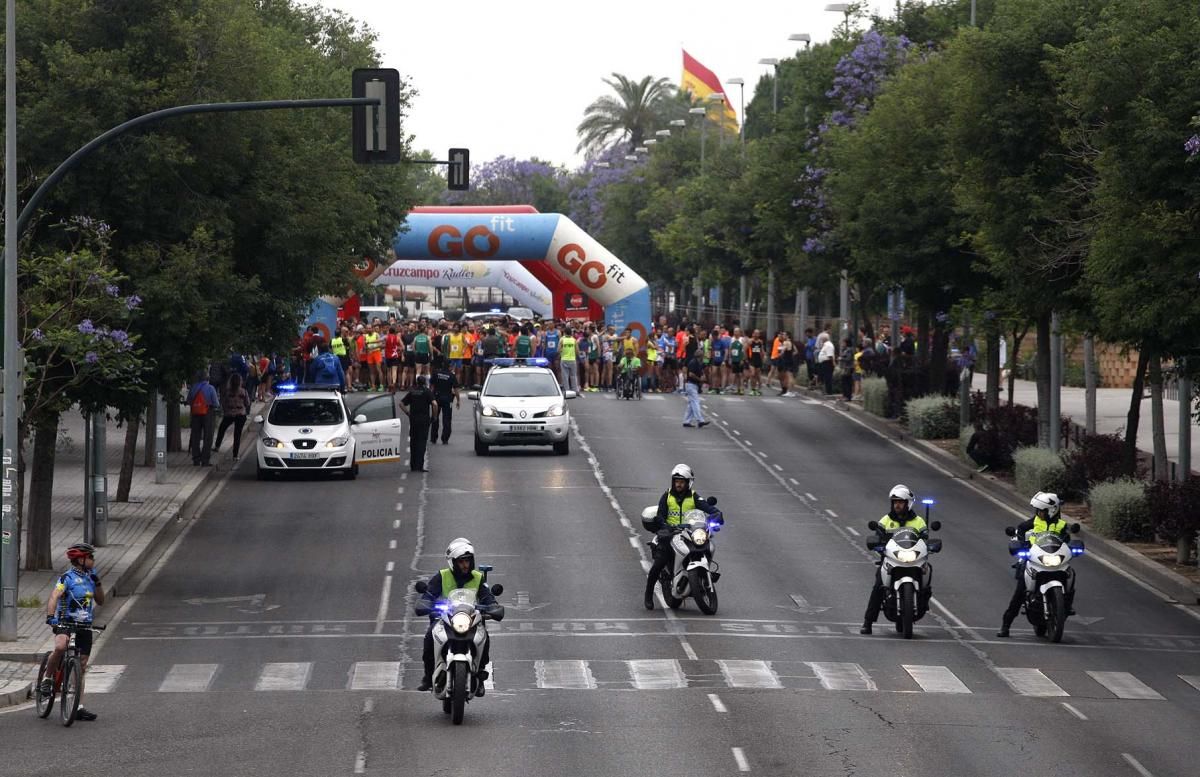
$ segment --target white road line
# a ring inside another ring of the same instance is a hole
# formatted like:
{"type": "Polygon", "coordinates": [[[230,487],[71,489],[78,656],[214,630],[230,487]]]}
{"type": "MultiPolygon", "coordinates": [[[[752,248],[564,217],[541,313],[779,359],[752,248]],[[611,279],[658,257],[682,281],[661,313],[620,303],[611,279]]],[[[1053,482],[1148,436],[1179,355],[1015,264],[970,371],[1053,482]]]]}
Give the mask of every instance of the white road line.
{"type": "Polygon", "coordinates": [[[395,508],[396,511],[402,511],[403,507],[403,503],[401,502],[397,502],[395,508]]]}
{"type": "Polygon", "coordinates": [[[393,524],[393,529],[398,530],[400,527],[401,523],[400,519],[394,519],[393,524]]]}
{"type": "Polygon", "coordinates": [[[97,693],[109,693],[120,679],[128,665],[102,665],[100,666],[89,666],[86,673],[86,693],[90,694],[97,693]]]}
{"type": "MultiPolygon", "coordinates": [[[[797,480],[795,478],[789,477],[789,481],[790,481],[792,485],[794,485],[798,486],[799,484],[797,480]]],[[[812,498],[810,495],[810,499],[812,498]]]]}
{"type": "Polygon", "coordinates": [[[1197,690],[1200,690],[1200,675],[1178,675],[1182,680],[1190,685],[1197,690]]]}
{"type": "Polygon", "coordinates": [[[735,688],[764,688],[777,689],[783,687],[781,681],[772,669],[769,662],[758,660],[718,660],[717,662],[728,685],[735,688]]]}
{"type": "Polygon", "coordinates": [[[1156,700],[1164,700],[1164,697],[1129,673],[1112,671],[1088,671],[1087,674],[1106,688],[1118,698],[1125,699],[1156,700]]]}
{"type": "Polygon", "coordinates": [[[541,689],[596,689],[596,683],[586,660],[537,660],[535,664],[537,687],[541,689]]]}
{"type": "Polygon", "coordinates": [[[394,561],[388,561],[385,567],[385,572],[394,572],[394,561]]]}
{"type": "Polygon", "coordinates": [[[295,662],[291,663],[271,663],[265,664],[257,679],[254,687],[254,691],[298,691],[306,688],[312,669],[312,662],[295,662]]]}
{"type": "Polygon", "coordinates": [[[1062,701],[1062,706],[1072,714],[1082,721],[1087,721],[1088,717],[1072,705],[1062,701]]]}
{"type": "Polygon", "coordinates": [[[158,692],[203,692],[207,690],[219,668],[219,664],[174,664],[158,688],[158,692]]]}
{"type": "Polygon", "coordinates": [[[707,695],[715,711],[719,713],[726,713],[729,712],[716,693],[711,693],[707,695]]]}
{"type": "Polygon", "coordinates": [[[752,441],[746,440],[744,442],[745,445],[750,446],[752,447],[753,445],[752,441]]]}
{"type": "Polygon", "coordinates": [[[355,759],[354,772],[356,774],[361,774],[365,773],[366,763],[366,756],[365,751],[359,751],[355,759]]]}
{"type": "MultiPolygon", "coordinates": [[[[816,497],[812,494],[808,492],[805,492],[805,496],[808,500],[813,502],[818,501],[816,497]]],[[[790,479],[794,485],[799,485],[794,479],[790,479]]]]}
{"type": "Polygon", "coordinates": [[[719,418],[720,416],[716,412],[712,412],[711,415],[714,417],[719,418]]]}
{"type": "Polygon", "coordinates": [[[405,486],[399,486],[397,489],[397,494],[404,494],[405,490],[405,486]]]}
{"type": "Polygon", "coordinates": [[[1070,695],[1036,668],[1016,668],[996,667],[995,671],[1018,694],[1035,697],[1065,697],[1070,695]]]}
{"type": "Polygon", "coordinates": [[[1151,772],[1138,761],[1135,757],[1128,753],[1122,753],[1122,757],[1143,777],[1154,777],[1153,773],[1151,772]]]}
{"type": "Polygon", "coordinates": [[[733,429],[733,434],[738,435],[736,436],[741,436],[742,432],[741,434],[740,430],[735,429],[734,431],[733,429]]]}
{"type": "Polygon", "coordinates": [[[846,530],[856,537],[861,536],[857,530],[850,526],[845,526],[846,530]]]}
{"type": "Polygon", "coordinates": [[[781,471],[782,471],[782,467],[778,464],[773,464],[776,470],[781,471]]]}
{"type": "Polygon", "coordinates": [[[930,596],[930,603],[942,613],[944,617],[956,626],[963,630],[974,642],[984,642],[983,637],[974,629],[968,626],[959,618],[950,611],[936,597],[930,596]]]}
{"type": "Polygon", "coordinates": [[[814,672],[823,687],[828,690],[863,690],[872,691],[877,690],[877,686],[861,666],[855,663],[829,662],[805,662],[814,672]]]}
{"type": "Polygon", "coordinates": [[[972,693],[963,682],[948,668],[944,666],[932,666],[910,665],[904,664],[903,668],[922,689],[923,691],[933,693],[946,693],[969,694],[972,693]]]}
{"type": "Polygon", "coordinates": [[[732,747],[732,753],[740,772],[750,772],[750,766],[742,748],[738,747],[732,747]]]}
{"type": "Polygon", "coordinates": [[[396,690],[400,688],[401,674],[401,662],[356,662],[353,666],[349,686],[349,690],[396,690]]]}
{"type": "Polygon", "coordinates": [[[393,576],[389,574],[385,576],[382,586],[380,601],[375,621],[375,629],[374,633],[379,634],[383,633],[384,626],[389,606],[393,576]]]}
{"type": "Polygon", "coordinates": [[[632,547],[636,548],[640,547],[640,542],[638,537],[631,536],[628,539],[632,547]]]}
{"type": "Polygon", "coordinates": [[[371,697],[367,697],[364,701],[363,705],[362,714],[366,715],[372,713],[374,708],[374,699],[371,697]]]}
{"type": "Polygon", "coordinates": [[[687,687],[687,680],[678,662],[672,659],[645,659],[628,661],[628,665],[634,686],[638,689],[658,690],[683,688],[687,687]]]}
{"type": "Polygon", "coordinates": [[[402,480],[406,480],[408,476],[409,472],[404,472],[402,473],[401,473],[400,477],[402,480]]]}
{"type": "Polygon", "coordinates": [[[838,518],[838,517],[837,513],[832,510],[827,508],[826,513],[833,518],[838,518]]]}

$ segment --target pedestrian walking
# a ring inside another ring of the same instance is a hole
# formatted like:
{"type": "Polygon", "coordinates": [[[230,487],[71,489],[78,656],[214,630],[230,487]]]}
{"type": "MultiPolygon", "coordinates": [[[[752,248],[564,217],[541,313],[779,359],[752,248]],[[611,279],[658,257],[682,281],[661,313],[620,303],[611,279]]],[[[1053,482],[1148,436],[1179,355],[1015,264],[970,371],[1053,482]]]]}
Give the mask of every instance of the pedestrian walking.
{"type": "Polygon", "coordinates": [[[401,410],[409,417],[410,459],[410,467],[411,471],[429,472],[424,463],[431,419],[438,411],[438,405],[428,387],[426,375],[417,375],[415,387],[407,393],[401,401],[401,410]]]}
{"type": "Polygon", "coordinates": [[[216,412],[220,409],[220,401],[216,390],[207,378],[206,372],[202,370],[196,374],[193,384],[185,398],[190,410],[190,424],[189,451],[195,466],[212,466],[210,461],[216,412]]]}
{"type": "Polygon", "coordinates": [[[234,463],[238,461],[243,428],[250,408],[250,398],[249,393],[242,383],[241,376],[235,372],[230,378],[221,401],[223,415],[212,450],[219,451],[226,431],[232,424],[233,428],[232,457],[234,463]]]}
{"type": "Polygon", "coordinates": [[[458,384],[454,368],[448,364],[444,357],[438,357],[432,383],[432,391],[439,413],[432,416],[429,437],[429,444],[436,444],[440,428],[442,444],[447,444],[451,434],[452,414],[454,408],[460,407],[458,384]]]}
{"type": "Polygon", "coordinates": [[[686,375],[685,392],[687,404],[683,421],[683,427],[701,428],[710,424],[703,415],[700,403],[700,394],[705,377],[704,375],[705,369],[699,349],[695,349],[686,364],[686,375]]]}

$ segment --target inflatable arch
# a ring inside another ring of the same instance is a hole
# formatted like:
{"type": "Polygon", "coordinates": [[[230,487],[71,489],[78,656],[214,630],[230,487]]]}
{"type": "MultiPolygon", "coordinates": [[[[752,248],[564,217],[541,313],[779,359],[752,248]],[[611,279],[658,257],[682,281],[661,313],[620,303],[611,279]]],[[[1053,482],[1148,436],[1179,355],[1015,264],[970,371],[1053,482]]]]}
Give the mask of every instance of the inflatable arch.
{"type": "Polygon", "coordinates": [[[589,317],[587,310],[602,308],[604,322],[620,332],[629,326],[644,346],[651,320],[649,286],[638,274],[562,214],[542,214],[527,206],[477,207],[446,207],[416,207],[407,217],[404,230],[398,233],[393,244],[396,259],[424,262],[443,260],[458,261],[517,261],[552,292],[554,318],[589,317]]]}
{"type": "Polygon", "coordinates": [[[395,262],[374,279],[375,285],[412,285],[438,287],[497,287],[540,316],[549,317],[552,313],[552,300],[550,290],[517,261],[492,262],[435,260],[400,260],[395,262]]]}

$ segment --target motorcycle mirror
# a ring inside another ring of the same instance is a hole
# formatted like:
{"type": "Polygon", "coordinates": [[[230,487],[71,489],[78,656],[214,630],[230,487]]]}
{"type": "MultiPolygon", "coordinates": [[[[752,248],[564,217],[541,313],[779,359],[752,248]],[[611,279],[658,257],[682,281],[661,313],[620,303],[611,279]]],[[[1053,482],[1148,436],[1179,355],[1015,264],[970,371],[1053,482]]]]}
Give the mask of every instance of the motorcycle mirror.
{"type": "Polygon", "coordinates": [[[942,539],[933,539],[929,541],[927,546],[930,553],[939,553],[942,549],[942,539]]]}
{"type": "Polygon", "coordinates": [[[493,595],[498,596],[502,594],[504,589],[502,584],[498,584],[492,585],[491,588],[493,595]]]}
{"type": "Polygon", "coordinates": [[[1015,527],[1009,526],[1005,528],[1005,532],[1006,536],[1012,537],[1016,537],[1016,531],[1015,527]]]}
{"type": "Polygon", "coordinates": [[[866,548],[870,551],[877,551],[877,540],[874,538],[869,538],[865,540],[865,544],[866,548]]]}
{"type": "Polygon", "coordinates": [[[417,593],[422,594],[426,593],[428,587],[426,581],[417,581],[414,585],[414,589],[417,593]]]}
{"type": "Polygon", "coordinates": [[[934,531],[940,530],[941,526],[940,521],[934,520],[930,525],[930,529],[934,531]]]}
{"type": "Polygon", "coordinates": [[[1070,527],[1070,533],[1075,534],[1080,533],[1081,527],[1079,523],[1073,523],[1070,527]]]}
{"type": "Polygon", "coordinates": [[[867,523],[867,528],[872,531],[878,531],[878,523],[873,520],[867,523]]]}
{"type": "Polygon", "coordinates": [[[706,499],[707,504],[714,507],[717,503],[717,498],[712,496],[711,496],[706,499]]]}

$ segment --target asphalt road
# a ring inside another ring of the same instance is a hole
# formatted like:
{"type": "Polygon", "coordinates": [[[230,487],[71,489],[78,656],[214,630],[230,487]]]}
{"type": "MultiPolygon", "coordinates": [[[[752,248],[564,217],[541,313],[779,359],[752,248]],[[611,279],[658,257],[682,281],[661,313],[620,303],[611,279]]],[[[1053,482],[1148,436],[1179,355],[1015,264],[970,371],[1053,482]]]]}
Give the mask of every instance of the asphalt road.
{"type": "Polygon", "coordinates": [[[66,730],[24,708],[0,715],[0,774],[30,776],[86,770],[90,775],[522,775],[971,775],[1191,775],[1200,753],[1200,619],[1088,555],[1079,560],[1077,610],[1061,646],[1038,641],[1022,619],[1008,641],[992,637],[1014,584],[1003,529],[1018,517],[829,406],[798,399],[712,397],[706,401],[714,425],[701,430],[681,428],[683,398],[651,396],[629,403],[592,393],[570,405],[577,427],[568,457],[528,448],[474,456],[465,404],[449,445],[432,447],[428,475],[386,465],[364,469],[358,480],[257,481],[246,460],[140,595],[128,600],[99,647],[85,702],[101,719],[66,730]],[[469,704],[464,727],[453,727],[434,698],[416,692],[424,621],[411,614],[411,583],[438,570],[447,541],[467,535],[505,589],[506,619],[492,627],[495,689],[469,704]],[[642,608],[645,553],[639,511],[657,500],[678,460],[696,468],[700,493],[717,495],[728,522],[717,538],[722,573],[719,614],[705,617],[690,602],[677,612],[642,608]],[[935,607],[906,642],[882,619],[871,637],[857,634],[874,569],[859,535],[886,510],[886,492],[898,481],[935,500],[946,550],[933,558],[935,607]]]}

